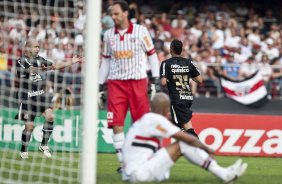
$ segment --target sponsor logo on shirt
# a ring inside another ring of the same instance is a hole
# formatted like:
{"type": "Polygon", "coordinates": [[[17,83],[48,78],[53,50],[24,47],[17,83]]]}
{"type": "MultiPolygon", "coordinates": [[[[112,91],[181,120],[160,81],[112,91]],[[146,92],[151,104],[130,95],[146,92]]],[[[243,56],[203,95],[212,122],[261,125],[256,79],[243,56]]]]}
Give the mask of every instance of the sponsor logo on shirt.
{"type": "Polygon", "coordinates": [[[183,100],[193,100],[193,96],[185,95],[180,94],[180,99],[183,100]]]}
{"type": "Polygon", "coordinates": [[[42,80],[41,76],[39,74],[35,74],[33,72],[30,76],[30,80],[33,82],[37,82],[42,80]]]}
{"type": "Polygon", "coordinates": [[[143,37],[146,47],[149,48],[152,46],[152,45],[148,37],[149,36],[144,36],[144,39],[143,37]]]}
{"type": "Polygon", "coordinates": [[[156,127],[156,129],[164,133],[167,133],[166,129],[164,129],[159,123],[156,127]]]}
{"type": "Polygon", "coordinates": [[[171,65],[171,72],[175,74],[176,73],[184,73],[189,72],[189,67],[187,66],[173,65],[171,65]]]}
{"type": "Polygon", "coordinates": [[[135,44],[136,38],[130,38],[130,40],[133,44],[134,42],[135,44]]]}
{"type": "Polygon", "coordinates": [[[116,60],[123,59],[128,59],[133,57],[133,51],[129,50],[124,50],[126,51],[115,51],[114,53],[114,57],[116,60]]]}
{"type": "Polygon", "coordinates": [[[36,91],[28,92],[28,97],[38,96],[39,95],[44,94],[44,90],[38,90],[40,91],[36,91]]]}

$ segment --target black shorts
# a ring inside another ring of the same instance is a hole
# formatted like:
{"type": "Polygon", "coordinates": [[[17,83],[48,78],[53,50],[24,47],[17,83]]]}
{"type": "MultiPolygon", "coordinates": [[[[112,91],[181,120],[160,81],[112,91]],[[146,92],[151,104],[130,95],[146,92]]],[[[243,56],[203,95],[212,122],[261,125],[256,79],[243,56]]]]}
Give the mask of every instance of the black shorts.
{"type": "Polygon", "coordinates": [[[34,121],[35,117],[38,116],[42,115],[43,112],[45,112],[45,110],[51,107],[51,105],[48,101],[46,97],[43,95],[39,96],[38,96],[30,98],[26,98],[19,100],[19,109],[18,113],[15,118],[20,120],[27,121],[34,121]]]}
{"type": "Polygon", "coordinates": [[[170,110],[171,110],[171,112],[172,122],[178,126],[178,127],[182,128],[182,125],[185,124],[191,120],[192,116],[192,110],[191,112],[190,108],[192,105],[193,101],[191,100],[182,100],[184,101],[172,102],[170,110]]]}

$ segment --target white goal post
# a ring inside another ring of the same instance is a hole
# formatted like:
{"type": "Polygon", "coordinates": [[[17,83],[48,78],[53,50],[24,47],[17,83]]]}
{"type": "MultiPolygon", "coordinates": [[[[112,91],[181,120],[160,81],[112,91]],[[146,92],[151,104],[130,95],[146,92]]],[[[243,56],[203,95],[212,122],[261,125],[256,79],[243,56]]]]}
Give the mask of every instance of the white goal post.
{"type": "Polygon", "coordinates": [[[98,115],[98,103],[94,104],[98,98],[98,74],[99,62],[100,38],[101,26],[100,22],[101,18],[101,1],[99,0],[91,1],[93,0],[88,0],[87,7],[87,12],[86,47],[86,56],[85,79],[85,91],[84,96],[88,98],[84,102],[84,109],[83,107],[84,115],[83,117],[84,125],[83,147],[81,177],[82,175],[82,184],[91,184],[96,182],[96,174],[97,136],[97,124],[93,122],[98,122],[97,113],[98,115]]]}

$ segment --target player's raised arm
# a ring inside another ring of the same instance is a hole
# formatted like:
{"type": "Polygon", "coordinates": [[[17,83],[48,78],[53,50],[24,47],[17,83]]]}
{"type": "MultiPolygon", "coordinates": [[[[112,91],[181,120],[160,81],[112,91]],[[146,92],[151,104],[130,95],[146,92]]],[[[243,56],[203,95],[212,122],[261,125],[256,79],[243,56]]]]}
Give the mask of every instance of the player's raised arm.
{"type": "Polygon", "coordinates": [[[81,62],[79,63],[83,62],[83,58],[79,56],[75,55],[75,56],[70,59],[69,59],[64,62],[59,62],[55,64],[54,64],[50,67],[51,71],[52,69],[57,70],[62,69],[68,67],[72,65],[81,62]]]}

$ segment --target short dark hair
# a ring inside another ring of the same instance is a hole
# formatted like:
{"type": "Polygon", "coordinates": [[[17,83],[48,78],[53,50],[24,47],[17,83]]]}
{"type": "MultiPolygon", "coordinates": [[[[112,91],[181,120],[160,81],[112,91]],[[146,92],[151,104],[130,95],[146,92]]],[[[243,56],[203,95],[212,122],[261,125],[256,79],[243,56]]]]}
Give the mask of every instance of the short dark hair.
{"type": "Polygon", "coordinates": [[[120,5],[121,8],[123,12],[128,11],[129,11],[129,6],[127,2],[123,0],[117,0],[113,2],[113,5],[118,5],[116,4],[120,5]]]}
{"type": "Polygon", "coordinates": [[[182,51],[183,45],[183,43],[179,40],[173,40],[171,43],[170,48],[174,53],[180,55],[182,51]]]}

